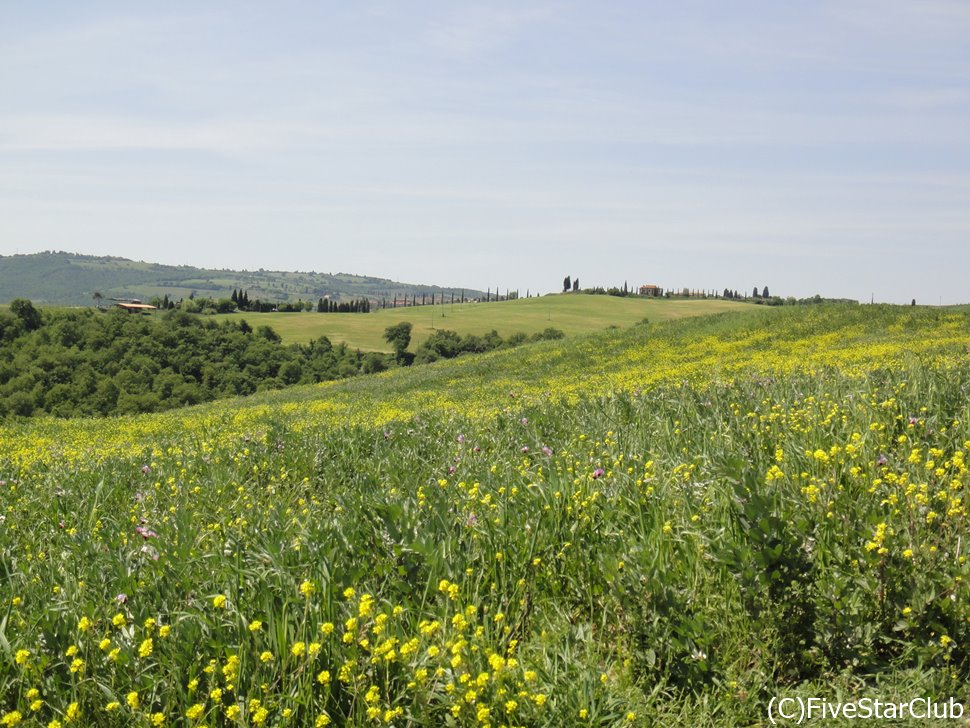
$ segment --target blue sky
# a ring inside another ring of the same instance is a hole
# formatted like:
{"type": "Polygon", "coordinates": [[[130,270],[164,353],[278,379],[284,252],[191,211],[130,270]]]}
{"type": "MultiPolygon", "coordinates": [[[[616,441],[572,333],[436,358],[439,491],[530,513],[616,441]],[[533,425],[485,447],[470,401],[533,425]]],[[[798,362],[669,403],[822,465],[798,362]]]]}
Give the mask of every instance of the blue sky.
{"type": "Polygon", "coordinates": [[[772,293],[929,303],[970,302],[970,7],[964,0],[840,0],[836,2],[378,2],[34,3],[0,0],[0,255],[54,249],[201,266],[354,272],[412,282],[550,292],[569,274],[585,285],[644,284],[711,289],[769,287],[772,293]]]}

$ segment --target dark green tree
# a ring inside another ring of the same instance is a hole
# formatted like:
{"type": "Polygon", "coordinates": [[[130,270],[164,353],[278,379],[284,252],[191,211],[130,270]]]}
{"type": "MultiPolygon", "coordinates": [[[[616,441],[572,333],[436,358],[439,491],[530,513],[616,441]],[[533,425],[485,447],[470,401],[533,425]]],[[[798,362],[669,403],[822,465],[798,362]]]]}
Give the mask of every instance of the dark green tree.
{"type": "Polygon", "coordinates": [[[21,321],[26,331],[33,331],[41,327],[42,323],[41,314],[28,299],[16,298],[9,305],[10,312],[17,316],[21,321]]]}
{"type": "Polygon", "coordinates": [[[361,370],[364,374],[378,373],[387,369],[387,364],[383,355],[375,352],[371,352],[365,355],[364,354],[361,370]]]}
{"type": "Polygon", "coordinates": [[[411,340],[412,324],[409,322],[401,322],[395,325],[385,328],[384,338],[393,349],[398,362],[404,363],[407,358],[406,354],[406,350],[409,345],[411,340]]]}

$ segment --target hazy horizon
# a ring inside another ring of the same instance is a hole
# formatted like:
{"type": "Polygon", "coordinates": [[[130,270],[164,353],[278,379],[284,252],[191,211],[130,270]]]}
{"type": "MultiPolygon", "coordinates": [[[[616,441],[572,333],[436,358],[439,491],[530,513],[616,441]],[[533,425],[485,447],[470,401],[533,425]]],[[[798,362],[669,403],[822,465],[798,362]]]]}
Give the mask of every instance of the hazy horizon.
{"type": "Polygon", "coordinates": [[[0,255],[57,250],[207,268],[337,271],[431,285],[554,292],[568,274],[586,286],[640,284],[747,292],[767,285],[773,294],[941,304],[970,302],[962,276],[970,251],[970,5],[951,1],[852,0],[844,2],[636,3],[507,2],[477,3],[171,3],[146,9],[116,2],[0,4],[0,255]]]}

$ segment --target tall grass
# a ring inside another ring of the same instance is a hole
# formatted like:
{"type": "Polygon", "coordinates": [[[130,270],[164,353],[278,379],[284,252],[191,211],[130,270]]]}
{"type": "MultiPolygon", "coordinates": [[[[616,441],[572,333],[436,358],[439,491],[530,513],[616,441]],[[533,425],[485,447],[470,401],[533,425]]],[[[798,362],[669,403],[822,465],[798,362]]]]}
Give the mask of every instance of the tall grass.
{"type": "Polygon", "coordinates": [[[866,308],[788,312],[758,321],[732,316],[603,334],[560,349],[550,345],[237,404],[221,414],[214,406],[151,418],[23,425],[3,431],[0,539],[0,701],[8,724],[136,725],[747,725],[766,721],[766,701],[777,694],[906,696],[959,694],[967,676],[970,617],[965,539],[970,372],[965,314],[866,308]],[[114,427],[146,439],[112,441],[114,427]]]}

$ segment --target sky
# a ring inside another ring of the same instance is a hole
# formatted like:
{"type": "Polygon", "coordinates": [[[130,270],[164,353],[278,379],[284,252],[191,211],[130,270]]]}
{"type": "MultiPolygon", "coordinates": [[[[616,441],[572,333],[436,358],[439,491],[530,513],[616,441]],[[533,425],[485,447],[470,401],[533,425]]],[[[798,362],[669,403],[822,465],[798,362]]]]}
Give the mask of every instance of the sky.
{"type": "Polygon", "coordinates": [[[579,277],[581,286],[654,285],[710,290],[768,288],[772,294],[931,304],[970,302],[970,7],[966,0],[844,0],[624,2],[295,2],[78,2],[0,0],[0,255],[57,250],[208,267],[357,273],[416,283],[548,293],[560,289],[564,276],[579,277]]]}

